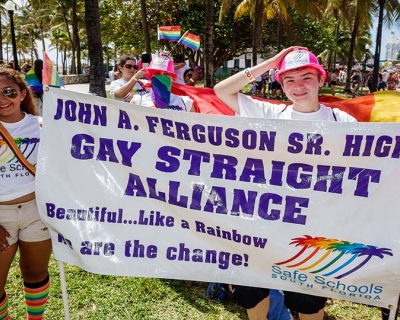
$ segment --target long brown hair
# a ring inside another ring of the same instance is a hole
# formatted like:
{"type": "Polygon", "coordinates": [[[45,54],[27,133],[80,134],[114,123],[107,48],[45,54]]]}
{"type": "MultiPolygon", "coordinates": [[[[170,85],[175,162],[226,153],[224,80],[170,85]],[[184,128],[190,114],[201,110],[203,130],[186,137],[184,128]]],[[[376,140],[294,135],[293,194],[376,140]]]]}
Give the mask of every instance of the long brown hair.
{"type": "Polygon", "coordinates": [[[26,91],[26,95],[23,101],[21,101],[20,107],[22,111],[36,116],[38,115],[33,98],[33,96],[31,90],[29,86],[25,81],[19,72],[13,69],[7,68],[0,68],[0,78],[4,77],[12,81],[19,87],[21,91],[25,90],[26,91]]]}

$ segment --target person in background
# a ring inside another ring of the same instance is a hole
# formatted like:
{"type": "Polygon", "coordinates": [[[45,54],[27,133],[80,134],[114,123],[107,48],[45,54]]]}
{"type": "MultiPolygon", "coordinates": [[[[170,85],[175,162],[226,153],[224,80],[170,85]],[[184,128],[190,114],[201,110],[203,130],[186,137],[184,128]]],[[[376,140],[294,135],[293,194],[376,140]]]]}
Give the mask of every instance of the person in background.
{"type": "Polygon", "coordinates": [[[231,75],[233,75],[239,72],[240,70],[238,66],[234,66],[234,68],[232,68],[231,73],[231,75]]]}
{"type": "Polygon", "coordinates": [[[176,77],[177,78],[173,81],[180,84],[185,84],[184,76],[184,72],[188,69],[190,68],[190,67],[186,65],[183,55],[179,54],[175,54],[173,57],[174,66],[176,77]]]}
{"type": "Polygon", "coordinates": [[[338,77],[338,71],[339,70],[335,69],[331,71],[329,82],[329,85],[331,92],[332,95],[335,96],[335,86],[337,85],[338,77]]]}
{"type": "Polygon", "coordinates": [[[266,90],[268,83],[268,71],[266,71],[266,72],[262,74],[261,79],[262,77],[262,97],[266,98],[266,90]]]}
{"type": "Polygon", "coordinates": [[[390,72],[388,77],[387,80],[387,84],[388,90],[395,90],[396,88],[396,80],[394,76],[394,73],[392,72],[390,72]]]}
{"type": "Polygon", "coordinates": [[[361,76],[358,70],[355,70],[352,75],[351,77],[351,81],[353,89],[352,91],[352,95],[353,99],[356,95],[358,95],[361,82],[361,76]]]}
{"type": "Polygon", "coordinates": [[[113,81],[118,79],[118,77],[116,77],[116,73],[118,72],[119,73],[118,65],[116,64],[113,68],[112,70],[108,71],[107,77],[111,80],[109,81],[113,81]]]}
{"type": "Polygon", "coordinates": [[[26,74],[32,67],[31,62],[30,58],[29,60],[28,58],[25,63],[21,66],[21,71],[26,74]]]}
{"type": "MultiPolygon", "coordinates": [[[[1,143],[1,149],[2,159],[10,159],[3,162],[4,174],[0,182],[0,315],[0,319],[9,319],[8,298],[5,288],[10,267],[19,248],[19,265],[23,281],[23,288],[26,306],[26,319],[43,319],[49,292],[50,283],[48,269],[49,261],[52,249],[50,234],[47,228],[40,219],[35,197],[35,177],[27,172],[25,168],[15,171],[16,165],[21,166],[6,143],[1,143]]],[[[12,69],[2,68],[0,72],[0,121],[14,139],[22,139],[29,142],[21,151],[32,165],[36,165],[41,131],[40,122],[41,118],[37,116],[30,89],[19,73],[12,69]]]]}
{"type": "Polygon", "coordinates": [[[368,87],[370,93],[372,93],[373,87],[372,89],[373,83],[373,72],[371,72],[373,71],[369,72],[368,77],[367,75],[366,83],[368,87]]]}
{"type": "Polygon", "coordinates": [[[202,74],[197,72],[193,69],[189,68],[184,73],[184,78],[185,84],[191,86],[195,86],[197,81],[200,79],[201,75],[202,74]]]}
{"type": "Polygon", "coordinates": [[[144,76],[144,69],[138,70],[136,63],[136,59],[131,56],[124,56],[120,58],[118,65],[118,69],[121,74],[121,78],[115,80],[110,83],[110,93],[111,97],[117,100],[121,100],[126,102],[130,102],[134,94],[145,94],[145,89],[144,87],[149,81],[142,79],[144,76]]]}
{"type": "Polygon", "coordinates": [[[268,71],[269,84],[268,93],[269,98],[275,98],[276,94],[277,86],[277,82],[275,76],[276,70],[273,68],[268,71]]]}
{"type": "MultiPolygon", "coordinates": [[[[216,95],[233,111],[238,115],[244,117],[275,119],[356,122],[354,118],[341,110],[329,108],[319,103],[319,91],[325,82],[326,73],[323,67],[319,64],[316,56],[305,48],[297,47],[291,47],[283,50],[275,56],[257,65],[247,69],[218,83],[214,88],[216,95]],[[293,104],[288,106],[268,103],[267,101],[256,100],[239,92],[243,87],[267,70],[280,69],[275,75],[276,80],[281,84],[283,90],[288,98],[293,104]]],[[[238,304],[247,309],[247,313],[250,320],[265,320],[270,306],[269,296],[270,292],[268,288],[258,288],[235,285],[229,285],[229,289],[237,298],[238,304]]],[[[324,316],[324,309],[327,298],[301,293],[284,291],[285,306],[291,310],[298,312],[301,320],[322,320],[324,316]]]]}
{"type": "Polygon", "coordinates": [[[145,71],[146,78],[151,80],[151,92],[144,95],[134,95],[131,101],[131,103],[148,107],[154,107],[162,109],[190,112],[195,112],[194,105],[193,106],[194,101],[186,96],[179,96],[171,93],[172,83],[177,77],[174,67],[174,62],[166,56],[161,56],[152,60],[149,67],[145,71]]]}
{"type": "Polygon", "coordinates": [[[43,96],[44,91],[43,90],[43,79],[42,81],[43,73],[43,60],[39,59],[36,59],[34,63],[34,72],[38,80],[39,81],[38,86],[31,86],[31,90],[33,94],[35,104],[38,111],[40,115],[42,114],[43,96]]]}

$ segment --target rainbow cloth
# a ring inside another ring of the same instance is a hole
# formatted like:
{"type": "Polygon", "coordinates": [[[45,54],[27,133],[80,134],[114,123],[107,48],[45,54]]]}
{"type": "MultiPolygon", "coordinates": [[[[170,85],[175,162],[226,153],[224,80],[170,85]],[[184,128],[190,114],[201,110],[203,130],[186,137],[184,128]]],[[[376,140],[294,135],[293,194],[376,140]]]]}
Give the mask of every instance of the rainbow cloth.
{"type": "Polygon", "coordinates": [[[43,94],[43,86],[42,84],[36,75],[34,70],[32,67],[25,76],[25,80],[30,87],[32,91],[33,92],[37,94],[43,94]]]}
{"type": "Polygon", "coordinates": [[[186,31],[178,41],[178,43],[183,45],[187,47],[192,49],[192,50],[196,51],[199,49],[200,45],[200,37],[196,35],[192,34],[187,31],[186,31]]]}
{"type": "Polygon", "coordinates": [[[44,86],[60,87],[64,87],[64,85],[57,71],[52,62],[46,53],[47,52],[43,52],[44,59],[43,73],[43,77],[42,81],[44,86]]]}
{"type": "Polygon", "coordinates": [[[180,38],[181,29],[180,26],[161,26],[159,27],[158,28],[158,40],[165,40],[174,41],[178,41],[180,38]]]}
{"type": "MultiPolygon", "coordinates": [[[[346,112],[356,118],[358,122],[400,122],[400,92],[385,90],[372,93],[359,97],[351,99],[343,99],[332,96],[320,96],[320,103],[332,108],[337,108],[346,112]]],[[[172,93],[179,95],[183,95],[188,96],[194,100],[194,105],[196,112],[210,114],[223,114],[233,116],[234,112],[223,103],[215,94],[212,88],[201,88],[173,83],[172,93]]],[[[251,98],[271,102],[269,103],[280,104],[284,103],[288,105],[292,102],[283,102],[280,100],[270,100],[252,96],[251,98]]]]}

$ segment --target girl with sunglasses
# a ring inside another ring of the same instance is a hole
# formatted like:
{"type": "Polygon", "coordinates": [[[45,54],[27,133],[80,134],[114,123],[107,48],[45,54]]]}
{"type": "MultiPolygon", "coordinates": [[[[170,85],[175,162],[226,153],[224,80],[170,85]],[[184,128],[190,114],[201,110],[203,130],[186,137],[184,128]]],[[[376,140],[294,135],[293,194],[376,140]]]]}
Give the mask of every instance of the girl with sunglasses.
{"type": "Polygon", "coordinates": [[[147,80],[141,80],[144,76],[144,70],[138,70],[136,63],[136,59],[131,56],[124,56],[120,58],[118,64],[118,68],[121,75],[119,79],[112,81],[110,85],[110,94],[113,98],[117,100],[121,100],[126,102],[130,102],[134,94],[142,94],[146,93],[144,87],[148,82],[147,80]]]}
{"type": "MultiPolygon", "coordinates": [[[[48,265],[52,249],[49,231],[40,218],[35,198],[35,179],[18,160],[1,136],[0,145],[0,170],[1,174],[0,185],[0,319],[9,319],[8,304],[8,298],[5,288],[8,272],[18,249],[20,253],[19,265],[23,280],[23,288],[26,305],[27,319],[43,319],[44,313],[49,291],[49,280],[48,265]]],[[[25,157],[32,165],[36,165],[40,136],[40,119],[37,114],[30,89],[18,72],[12,69],[5,68],[0,70],[0,121],[17,143],[25,157]]]]}

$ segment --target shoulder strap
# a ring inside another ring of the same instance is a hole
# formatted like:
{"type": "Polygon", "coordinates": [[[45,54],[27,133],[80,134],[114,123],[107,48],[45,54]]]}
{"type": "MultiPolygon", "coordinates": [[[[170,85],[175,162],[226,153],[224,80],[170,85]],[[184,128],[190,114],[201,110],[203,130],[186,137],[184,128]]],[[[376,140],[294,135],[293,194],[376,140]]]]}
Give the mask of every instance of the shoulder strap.
{"type": "Polygon", "coordinates": [[[335,121],[337,122],[338,121],[335,113],[333,109],[331,109],[332,113],[333,116],[335,121]]]}
{"type": "Polygon", "coordinates": [[[0,121],[0,134],[18,159],[33,176],[35,176],[36,170],[36,169],[24,156],[16,144],[14,140],[2,123],[0,121]]]}

